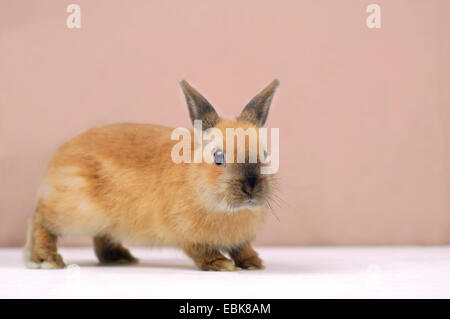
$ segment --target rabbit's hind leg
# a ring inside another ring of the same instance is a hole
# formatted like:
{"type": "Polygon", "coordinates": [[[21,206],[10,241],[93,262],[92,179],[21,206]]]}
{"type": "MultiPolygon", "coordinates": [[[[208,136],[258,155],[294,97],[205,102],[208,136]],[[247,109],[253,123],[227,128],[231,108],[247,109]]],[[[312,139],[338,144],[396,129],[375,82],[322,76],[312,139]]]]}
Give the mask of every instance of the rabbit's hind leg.
{"type": "Polygon", "coordinates": [[[57,252],[57,235],[53,233],[45,226],[43,214],[38,208],[32,217],[29,224],[29,230],[27,244],[25,248],[25,263],[28,268],[57,269],[60,268],[65,268],[65,264],[61,256],[57,252]]]}
{"type": "Polygon", "coordinates": [[[111,239],[111,237],[107,236],[95,236],[94,239],[94,247],[95,253],[99,260],[101,264],[114,264],[118,265],[122,264],[130,264],[137,263],[138,259],[133,256],[128,249],[124,247],[120,244],[111,239]]]}

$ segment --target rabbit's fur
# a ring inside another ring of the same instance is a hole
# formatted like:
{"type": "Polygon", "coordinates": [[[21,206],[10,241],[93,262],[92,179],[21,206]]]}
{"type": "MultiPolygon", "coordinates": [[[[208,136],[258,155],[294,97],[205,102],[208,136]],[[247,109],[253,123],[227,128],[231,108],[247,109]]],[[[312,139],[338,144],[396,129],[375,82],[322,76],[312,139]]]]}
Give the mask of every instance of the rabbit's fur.
{"type": "MultiPolygon", "coordinates": [[[[40,194],[37,208],[30,221],[26,255],[27,266],[35,268],[61,268],[65,265],[56,248],[57,237],[69,235],[93,236],[96,255],[102,263],[132,263],[138,261],[121,245],[121,241],[179,246],[194,260],[199,268],[206,270],[236,270],[236,266],[246,269],[263,269],[262,262],[250,244],[265,218],[267,205],[274,187],[274,176],[260,174],[259,167],[263,164],[233,163],[220,166],[213,163],[174,163],[170,158],[172,148],[178,141],[170,139],[173,129],[161,126],[138,124],[116,124],[88,130],[63,145],[56,153],[48,167],[40,194]],[[253,204],[244,204],[249,195],[244,190],[249,177],[253,178],[253,204]],[[221,252],[228,252],[231,259],[224,257],[221,252]]],[[[266,120],[272,97],[278,84],[277,79],[251,100],[236,120],[226,120],[219,117],[210,103],[185,81],[181,82],[192,120],[202,120],[203,128],[216,127],[225,133],[225,128],[257,128],[262,126],[266,120]]]]}

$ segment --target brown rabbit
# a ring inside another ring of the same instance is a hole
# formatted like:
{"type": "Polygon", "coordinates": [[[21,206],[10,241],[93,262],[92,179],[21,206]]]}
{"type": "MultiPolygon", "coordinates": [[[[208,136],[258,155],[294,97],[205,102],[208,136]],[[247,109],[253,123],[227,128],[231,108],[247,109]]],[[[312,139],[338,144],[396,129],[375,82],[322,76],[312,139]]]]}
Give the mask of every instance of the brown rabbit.
{"type": "MultiPolygon", "coordinates": [[[[171,139],[172,128],[154,125],[134,124],[116,124],[88,130],[63,145],[54,156],[46,173],[36,210],[30,220],[25,256],[27,266],[31,268],[65,268],[62,257],[57,253],[57,237],[67,235],[92,236],[96,254],[101,263],[111,263],[124,264],[138,262],[121,243],[125,240],[136,243],[180,246],[200,269],[226,271],[239,269],[263,269],[262,261],[250,244],[265,218],[268,203],[274,190],[275,180],[273,175],[261,174],[260,167],[264,164],[259,160],[255,163],[224,163],[224,153],[237,150],[220,150],[214,154],[214,163],[174,163],[171,158],[172,147],[178,142],[171,139]],[[226,258],[221,252],[228,252],[231,259],[226,258]]],[[[214,127],[221,130],[226,137],[225,128],[257,129],[265,124],[273,94],[279,82],[275,80],[253,98],[235,120],[221,119],[209,102],[185,81],[181,81],[192,121],[200,119],[204,130],[214,127]]]]}

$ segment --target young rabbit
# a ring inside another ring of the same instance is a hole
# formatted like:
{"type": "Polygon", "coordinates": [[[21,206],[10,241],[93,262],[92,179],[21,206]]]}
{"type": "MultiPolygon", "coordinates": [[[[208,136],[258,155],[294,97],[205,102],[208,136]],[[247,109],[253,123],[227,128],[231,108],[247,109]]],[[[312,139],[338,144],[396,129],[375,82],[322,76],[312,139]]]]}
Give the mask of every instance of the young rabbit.
{"type": "MultiPolygon", "coordinates": [[[[265,165],[260,159],[255,163],[226,163],[224,154],[237,149],[216,149],[213,163],[175,163],[171,158],[172,147],[180,141],[170,139],[173,129],[155,125],[133,124],[116,124],[88,130],[63,145],[54,156],[47,170],[36,209],[30,220],[25,256],[27,266],[31,268],[65,268],[62,257],[57,253],[57,237],[67,235],[92,236],[96,254],[101,263],[125,264],[138,262],[122,244],[124,240],[137,243],[180,246],[201,270],[229,271],[239,269],[263,269],[262,261],[250,244],[265,218],[267,206],[275,187],[274,175],[260,173],[260,168],[265,165]],[[229,253],[230,259],[223,256],[224,252],[229,253]]],[[[279,83],[276,79],[251,100],[235,120],[221,119],[209,102],[184,80],[180,82],[187,102],[191,120],[201,120],[203,130],[213,127],[219,129],[226,137],[226,128],[257,129],[265,124],[273,95],[279,83]]],[[[194,151],[194,141],[191,146],[194,151]]]]}

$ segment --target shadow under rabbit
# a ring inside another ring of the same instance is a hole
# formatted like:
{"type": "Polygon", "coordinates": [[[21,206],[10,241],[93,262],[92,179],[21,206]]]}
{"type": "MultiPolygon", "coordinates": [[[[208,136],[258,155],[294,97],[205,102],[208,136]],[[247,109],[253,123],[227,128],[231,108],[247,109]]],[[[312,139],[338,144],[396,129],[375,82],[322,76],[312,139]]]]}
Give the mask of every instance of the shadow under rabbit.
{"type": "Polygon", "coordinates": [[[130,264],[110,264],[100,263],[97,261],[88,262],[90,261],[83,261],[79,262],[72,262],[68,265],[76,265],[82,267],[96,267],[115,268],[113,267],[122,268],[126,267],[128,268],[132,267],[133,268],[154,268],[171,269],[192,270],[198,270],[194,265],[182,264],[177,264],[172,261],[159,261],[155,262],[151,261],[139,261],[138,263],[130,264]]]}

